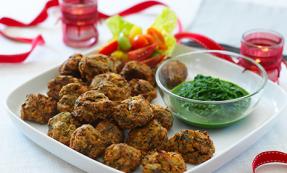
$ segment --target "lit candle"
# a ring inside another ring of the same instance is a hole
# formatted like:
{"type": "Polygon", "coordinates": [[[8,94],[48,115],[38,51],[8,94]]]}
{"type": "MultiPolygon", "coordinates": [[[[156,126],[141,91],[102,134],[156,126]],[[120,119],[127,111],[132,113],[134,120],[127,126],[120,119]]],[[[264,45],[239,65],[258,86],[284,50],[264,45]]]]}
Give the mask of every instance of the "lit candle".
{"type": "MultiPolygon", "coordinates": [[[[259,30],[252,30],[247,32],[243,34],[241,42],[241,49],[240,47],[241,54],[253,59],[264,67],[268,75],[269,79],[275,82],[278,81],[279,76],[280,74],[282,57],[284,41],[283,37],[278,33],[273,31],[265,30],[261,30],[257,29],[259,30]]],[[[241,61],[241,63],[244,67],[252,70],[253,69],[251,65],[246,62],[241,61]]]]}
{"type": "Polygon", "coordinates": [[[74,47],[80,48],[85,47],[89,47],[97,43],[98,39],[98,32],[96,26],[98,19],[97,0],[62,0],[60,3],[62,15],[63,38],[64,43],[69,46],[74,47]]]}

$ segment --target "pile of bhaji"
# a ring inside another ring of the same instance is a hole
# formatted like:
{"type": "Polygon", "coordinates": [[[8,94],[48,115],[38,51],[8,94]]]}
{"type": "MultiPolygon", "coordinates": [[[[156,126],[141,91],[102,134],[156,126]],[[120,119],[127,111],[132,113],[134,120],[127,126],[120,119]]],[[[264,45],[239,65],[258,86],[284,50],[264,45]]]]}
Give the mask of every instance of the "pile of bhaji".
{"type": "MultiPolygon", "coordinates": [[[[107,47],[103,48],[97,53],[88,55],[76,54],[69,57],[59,68],[59,75],[49,81],[47,95],[39,94],[33,94],[27,95],[25,102],[21,108],[21,118],[24,120],[42,124],[49,124],[48,136],[85,155],[93,159],[101,161],[105,164],[124,172],[132,172],[141,165],[143,173],[183,173],[186,169],[186,163],[197,165],[209,159],[213,156],[215,149],[212,141],[206,132],[195,130],[183,130],[178,132],[172,137],[168,138],[168,131],[172,128],[173,122],[173,116],[171,112],[168,108],[152,103],[153,99],[157,98],[156,85],[154,79],[155,63],[154,58],[144,57],[154,61],[152,63],[141,60],[144,58],[124,60],[115,56],[110,50],[107,54],[107,47]]],[[[124,22],[125,26],[133,26],[117,17],[112,19],[113,23],[120,22],[124,22]]],[[[136,57],[146,56],[146,51],[138,53],[136,57]]],[[[159,48],[156,53],[164,54],[159,48]]],[[[168,11],[163,13],[166,18],[169,11],[168,11]]],[[[158,42],[168,45],[165,41],[158,42]]],[[[161,21],[166,21],[164,17],[161,21]]],[[[154,40],[158,39],[158,35],[154,40]]]]}
{"type": "Polygon", "coordinates": [[[61,65],[59,69],[59,75],[49,81],[47,96],[40,94],[32,94],[28,95],[25,102],[22,106],[21,113],[21,119],[42,124],[49,124],[48,136],[93,159],[97,159],[103,155],[103,163],[124,172],[131,172],[141,165],[144,173],[154,172],[171,173],[178,173],[183,172],[187,169],[185,163],[198,164],[210,159],[215,151],[215,149],[212,141],[206,132],[190,130],[183,130],[177,133],[173,137],[168,138],[168,132],[172,127],[173,121],[173,117],[170,111],[165,107],[151,103],[156,96],[156,91],[153,70],[145,64],[135,61],[130,61],[126,63],[119,69],[118,63],[113,58],[100,54],[94,54],[87,56],[77,54],[72,56],[61,65]]]}

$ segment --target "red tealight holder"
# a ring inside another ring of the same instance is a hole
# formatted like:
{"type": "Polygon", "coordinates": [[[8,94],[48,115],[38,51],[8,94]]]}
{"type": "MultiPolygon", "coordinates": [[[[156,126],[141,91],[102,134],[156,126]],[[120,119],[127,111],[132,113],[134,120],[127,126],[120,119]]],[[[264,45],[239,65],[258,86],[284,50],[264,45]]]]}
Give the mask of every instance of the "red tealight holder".
{"type": "MultiPolygon", "coordinates": [[[[284,39],[282,35],[278,33],[273,31],[260,29],[255,29],[257,30],[252,30],[247,32],[243,34],[241,42],[241,46],[240,50],[241,54],[251,58],[262,65],[266,71],[270,80],[277,82],[280,74],[281,69],[282,55],[283,51],[284,39]]],[[[245,61],[241,61],[240,64],[246,68],[254,71],[252,65],[245,61]]]]}
{"type": "Polygon", "coordinates": [[[81,48],[89,47],[97,43],[98,39],[98,33],[96,25],[98,21],[98,17],[97,0],[61,0],[60,5],[62,14],[62,18],[63,40],[65,44],[72,47],[81,48]]]}

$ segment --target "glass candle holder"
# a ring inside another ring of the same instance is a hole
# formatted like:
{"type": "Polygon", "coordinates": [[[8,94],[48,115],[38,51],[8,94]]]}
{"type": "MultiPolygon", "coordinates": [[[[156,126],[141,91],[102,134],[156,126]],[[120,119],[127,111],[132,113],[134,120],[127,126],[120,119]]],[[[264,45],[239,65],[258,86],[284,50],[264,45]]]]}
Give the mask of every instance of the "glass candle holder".
{"type": "Polygon", "coordinates": [[[62,21],[63,39],[64,43],[69,46],[78,48],[82,48],[89,47],[97,43],[98,39],[98,33],[96,25],[98,21],[98,17],[97,0],[60,0],[60,4],[62,15],[62,21]]]}
{"type": "MultiPolygon", "coordinates": [[[[276,32],[268,30],[260,29],[256,29],[254,30],[248,31],[244,33],[242,37],[241,44],[240,53],[255,60],[255,61],[259,63],[263,66],[267,73],[270,80],[277,82],[280,75],[282,58],[283,49],[284,43],[284,39],[282,35],[276,32]]],[[[243,67],[253,70],[253,66],[247,62],[246,63],[243,59],[240,63],[243,67]]]]}

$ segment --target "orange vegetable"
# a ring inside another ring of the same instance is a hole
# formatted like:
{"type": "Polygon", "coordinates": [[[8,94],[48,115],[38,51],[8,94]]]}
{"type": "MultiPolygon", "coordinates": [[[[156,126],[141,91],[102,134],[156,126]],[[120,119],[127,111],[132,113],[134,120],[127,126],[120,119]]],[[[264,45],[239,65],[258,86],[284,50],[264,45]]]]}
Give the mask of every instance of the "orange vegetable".
{"type": "Polygon", "coordinates": [[[132,45],[132,49],[136,49],[144,47],[150,44],[149,41],[144,35],[140,34],[140,35],[135,36],[133,40],[131,41],[132,45]]]}
{"type": "Polygon", "coordinates": [[[155,42],[152,36],[151,36],[147,34],[145,34],[144,37],[148,40],[149,44],[153,44],[155,42]]]}
{"type": "Polygon", "coordinates": [[[158,49],[161,50],[167,50],[167,46],[166,46],[164,38],[162,34],[155,28],[152,27],[147,30],[147,34],[151,36],[154,40],[155,44],[156,44],[158,49]]]}

